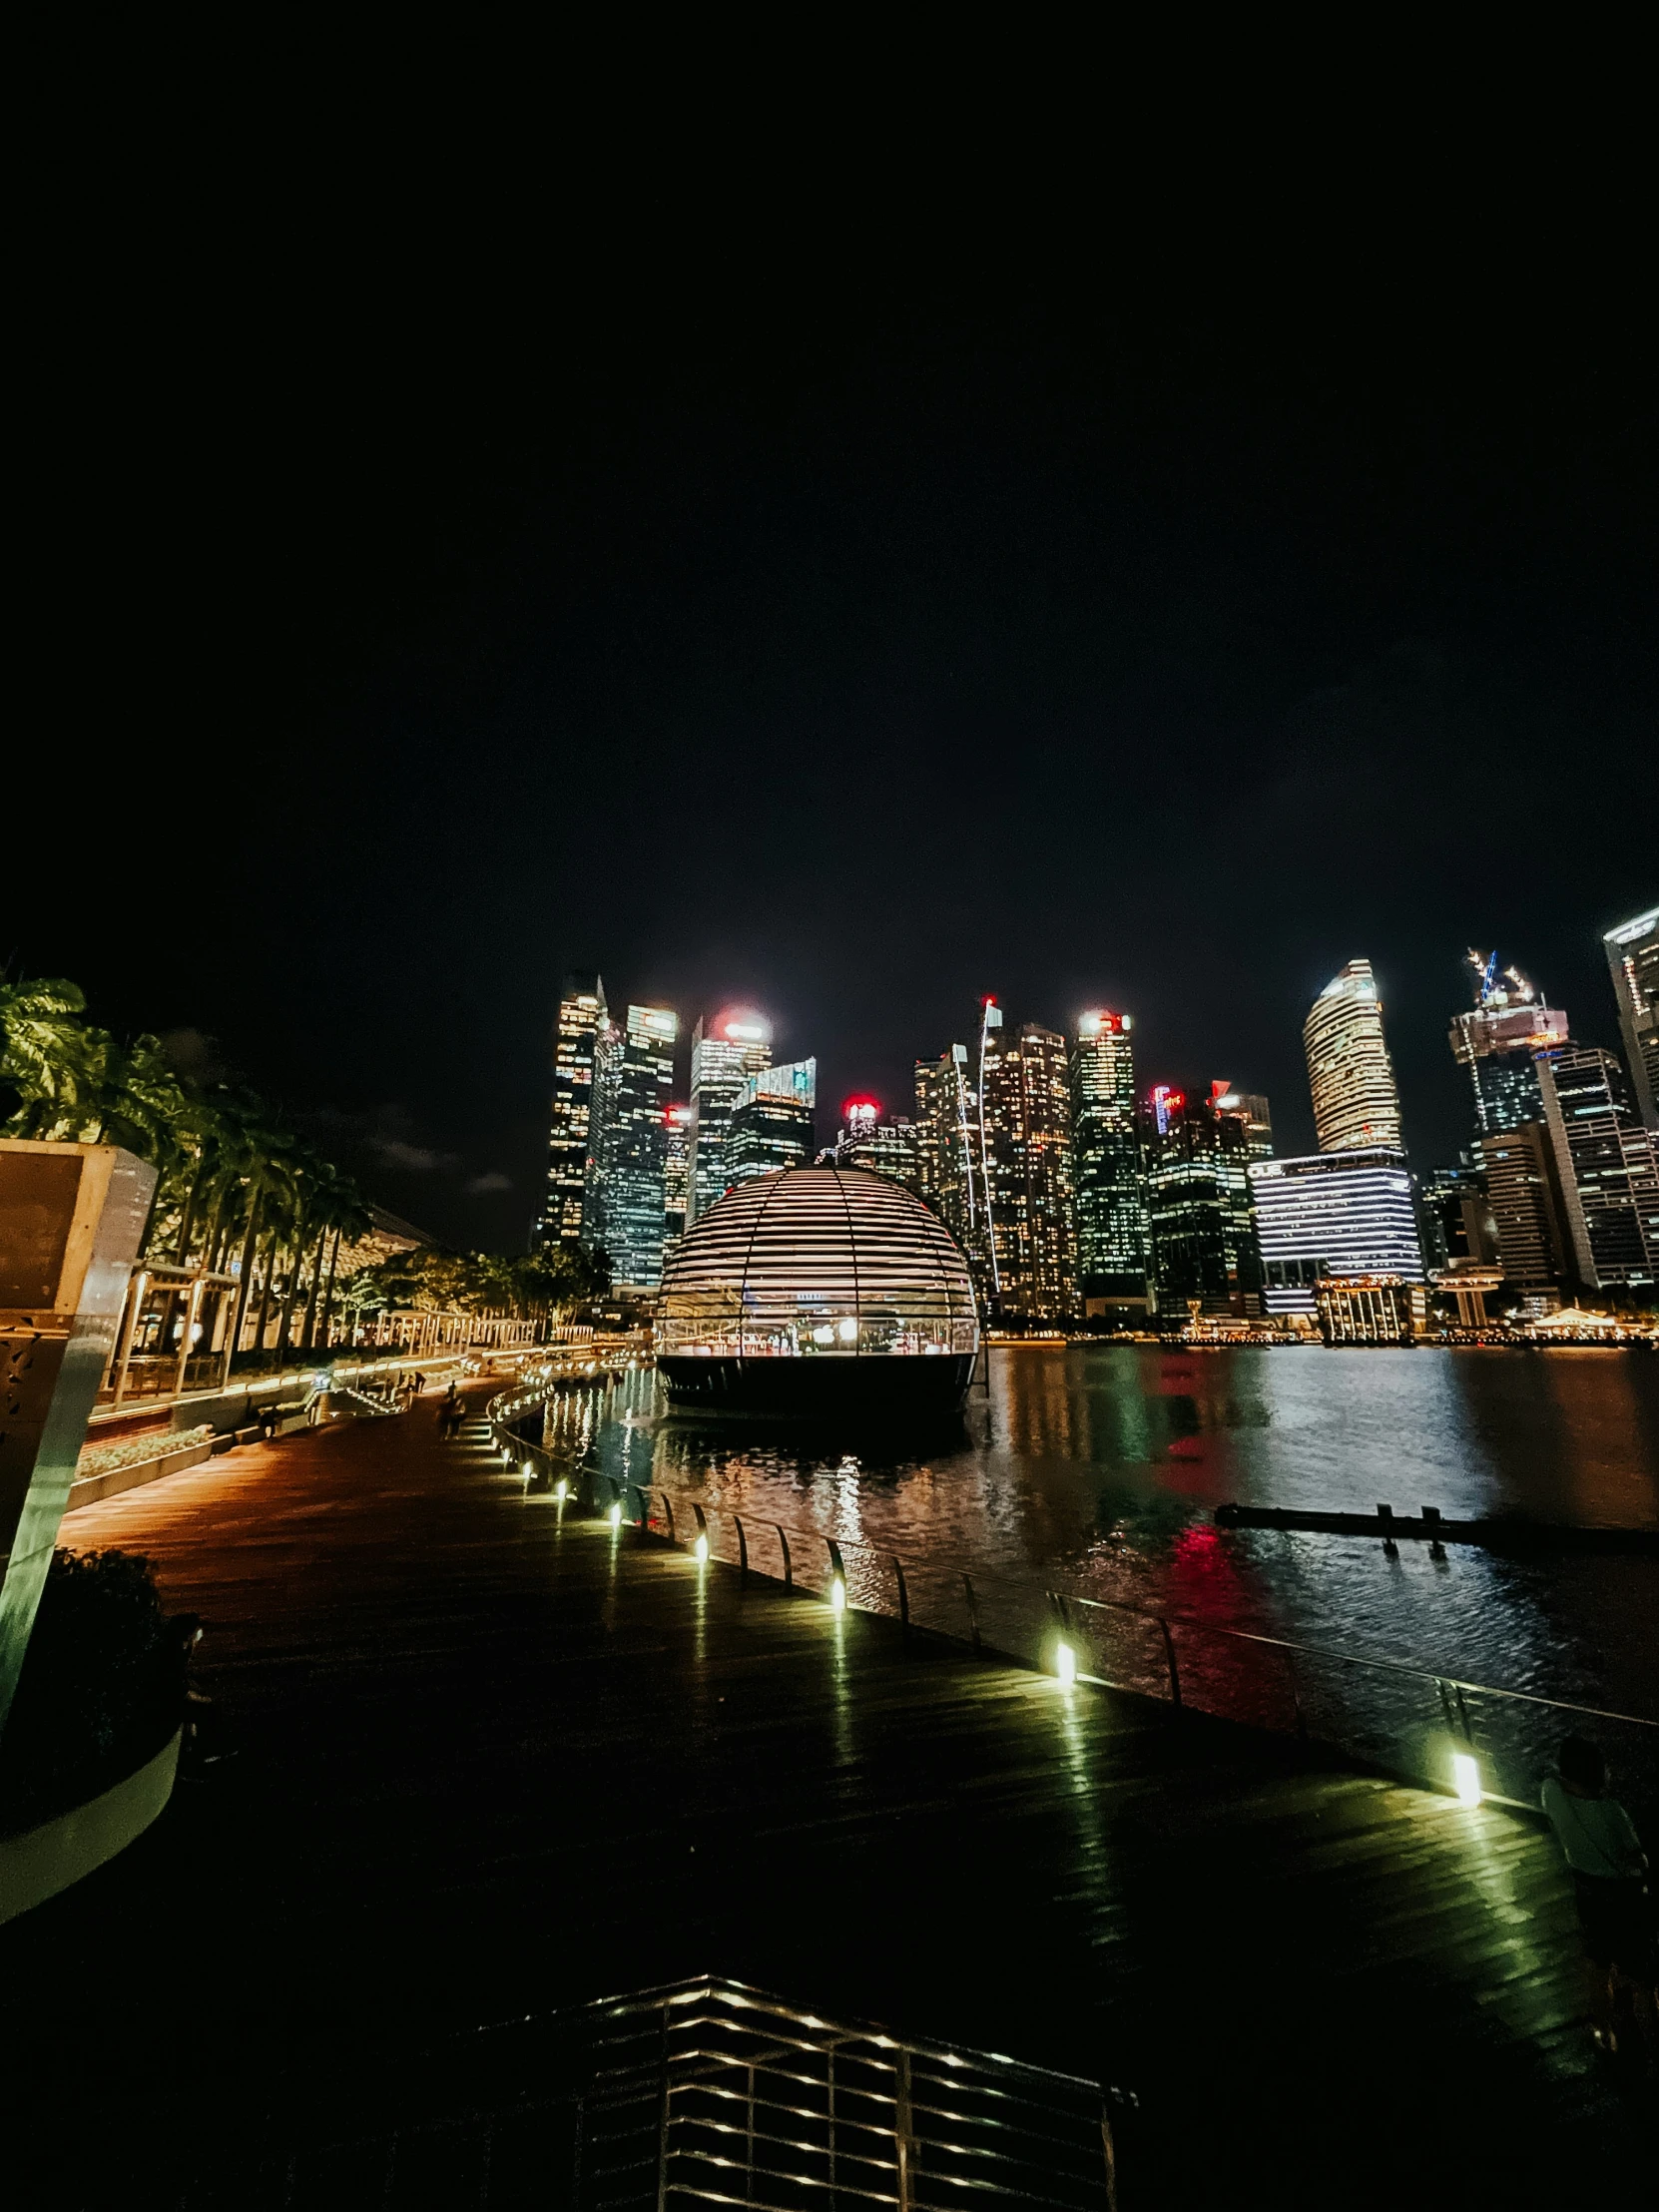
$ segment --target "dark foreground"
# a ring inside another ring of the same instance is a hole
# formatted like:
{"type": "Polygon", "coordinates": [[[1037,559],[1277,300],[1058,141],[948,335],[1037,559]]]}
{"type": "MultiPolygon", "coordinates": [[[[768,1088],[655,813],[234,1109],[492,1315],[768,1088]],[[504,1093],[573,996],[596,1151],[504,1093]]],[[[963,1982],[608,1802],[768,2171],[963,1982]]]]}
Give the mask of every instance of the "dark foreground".
{"type": "Polygon", "coordinates": [[[144,2174],[192,2126],[397,2068],[399,2053],[446,2030],[714,1969],[821,2008],[1108,2079],[1141,2094],[1122,2141],[1124,2205],[1445,2201],[1506,2188],[1535,2203],[1553,2183],[1627,2202],[1645,2167],[1636,2107],[1599,2073],[1587,2041],[1570,1902],[1546,1837],[1525,1822],[1353,1775],[1302,1771],[1272,1743],[1033,1676],[778,1590],[527,1498],[475,1439],[441,1447],[428,1410],[259,1448],[73,1517],[71,1541],[148,1551],[171,1604],[211,1623],[198,1675],[232,1720],[240,1756],[188,1782],[152,1833],[84,1886],[0,1933],[5,2095],[57,2172],[30,2202],[70,2204],[112,2144],[144,2174]]]}

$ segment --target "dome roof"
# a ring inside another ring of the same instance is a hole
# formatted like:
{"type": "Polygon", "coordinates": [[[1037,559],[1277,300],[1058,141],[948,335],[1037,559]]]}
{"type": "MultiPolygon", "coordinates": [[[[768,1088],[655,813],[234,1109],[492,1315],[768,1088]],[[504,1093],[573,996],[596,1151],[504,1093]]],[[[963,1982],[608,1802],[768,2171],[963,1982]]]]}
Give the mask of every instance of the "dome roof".
{"type": "Polygon", "coordinates": [[[977,1308],[964,1255],[938,1218],[914,1195],[890,1178],[862,1169],[816,1167],[785,1170],[738,1183],[695,1223],[666,1266],[657,1336],[660,1351],[683,1358],[972,1354],[977,1348],[977,1308]]]}

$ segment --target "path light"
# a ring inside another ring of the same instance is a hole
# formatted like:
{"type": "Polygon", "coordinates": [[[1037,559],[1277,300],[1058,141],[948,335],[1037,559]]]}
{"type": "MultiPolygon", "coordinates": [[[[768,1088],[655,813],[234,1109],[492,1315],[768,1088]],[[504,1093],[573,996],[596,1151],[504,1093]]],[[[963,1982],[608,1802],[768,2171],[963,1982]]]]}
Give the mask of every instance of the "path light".
{"type": "Polygon", "coordinates": [[[562,1504],[567,1500],[567,1481],[563,1478],[559,1478],[555,1484],[553,1494],[555,1502],[562,1504]]]}
{"type": "Polygon", "coordinates": [[[613,1530],[620,1528],[622,1517],[622,1502],[618,1500],[612,1503],[608,1510],[607,1516],[609,1524],[613,1530]]]}
{"type": "Polygon", "coordinates": [[[830,1602],[832,1611],[837,1614],[842,1613],[846,1606],[846,1589],[844,1581],[838,1574],[831,1578],[830,1590],[830,1602]]]}
{"type": "Polygon", "coordinates": [[[510,1464],[513,1454],[510,1446],[503,1446],[501,1452],[502,1459],[504,1464],[510,1464]]]}
{"type": "Polygon", "coordinates": [[[1075,1683],[1077,1671],[1076,1651],[1067,1643],[1061,1640],[1055,1647],[1055,1670],[1061,1685],[1069,1687],[1075,1683]]]}
{"type": "Polygon", "coordinates": [[[1479,1807],[1483,1797],[1478,1759],[1471,1752],[1453,1752],[1451,1760],[1453,1789],[1459,1804],[1467,1808],[1479,1807]]]}
{"type": "Polygon", "coordinates": [[[706,1564],[709,1558],[709,1540],[706,1532],[700,1532],[694,1542],[692,1549],[694,1558],[700,1565],[706,1564]]]}

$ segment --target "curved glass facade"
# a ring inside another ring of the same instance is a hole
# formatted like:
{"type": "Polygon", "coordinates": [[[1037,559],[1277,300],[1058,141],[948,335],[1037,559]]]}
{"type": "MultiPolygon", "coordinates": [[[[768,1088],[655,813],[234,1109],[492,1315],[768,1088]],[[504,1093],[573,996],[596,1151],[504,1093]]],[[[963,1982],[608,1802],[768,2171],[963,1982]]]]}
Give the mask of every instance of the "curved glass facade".
{"type": "Polygon", "coordinates": [[[919,1199],[885,1176],[860,1169],[797,1168],[749,1179],[725,1194],[690,1230],[666,1271],[656,1333],[658,1353],[677,1359],[845,1359],[863,1356],[973,1356],[978,1342],[977,1307],[965,1259],[944,1226],[919,1199]]]}

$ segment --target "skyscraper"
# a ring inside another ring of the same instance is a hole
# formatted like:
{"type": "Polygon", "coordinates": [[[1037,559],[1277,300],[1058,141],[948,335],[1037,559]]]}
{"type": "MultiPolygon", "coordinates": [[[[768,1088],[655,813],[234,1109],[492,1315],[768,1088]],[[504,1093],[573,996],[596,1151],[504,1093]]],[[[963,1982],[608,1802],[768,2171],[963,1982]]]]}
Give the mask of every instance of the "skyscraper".
{"type": "Polygon", "coordinates": [[[1476,1138],[1507,1133],[1542,1120],[1542,1101],[1535,1064],[1536,1052],[1566,1040],[1570,1032],[1565,1012],[1549,1008],[1533,985],[1513,967],[1498,975],[1495,955],[1471,950],[1467,958],[1473,974],[1474,1006],[1453,1016],[1447,1039],[1455,1060],[1469,1071],[1473,1092],[1476,1138]]]}
{"type": "Polygon", "coordinates": [[[812,1058],[759,1071],[744,1080],[729,1117],[724,1145],[726,1188],[756,1176],[811,1163],[816,1149],[815,1124],[817,1061],[812,1058]]]}
{"type": "Polygon", "coordinates": [[[1659,1133],[1659,905],[1607,931],[1603,940],[1610,968],[1631,1077],[1642,1120],[1650,1132],[1659,1133]]]}
{"type": "Polygon", "coordinates": [[[1578,1281],[1591,1288],[1652,1284],[1659,1275],[1659,1160],[1654,1135],[1641,1122],[1619,1056],[1598,1046],[1569,1043],[1537,1054],[1545,1121],[1553,1149],[1578,1281]]]}
{"type": "Polygon", "coordinates": [[[992,1238],[992,1292],[999,1314],[1011,1319],[1051,1322],[1070,1319],[1078,1312],[1070,1087],[1065,1037],[1030,1022],[1011,1037],[999,1022],[987,1025],[983,1063],[982,1129],[988,1168],[992,1238]]]}
{"type": "Polygon", "coordinates": [[[835,1165],[862,1168],[885,1175],[923,1197],[918,1135],[915,1125],[902,1116],[883,1123],[879,1101],[856,1097],[843,1102],[843,1121],[834,1150],[835,1165]]]}
{"type": "Polygon", "coordinates": [[[983,1296],[988,1279],[985,1224],[979,1193],[978,1164],[980,1141],[978,1094],[970,1078],[969,1047],[955,1042],[936,1060],[915,1062],[916,1137],[920,1194],[939,1216],[967,1257],[983,1296]]]}
{"type": "Polygon", "coordinates": [[[1322,1152],[1402,1145],[1400,1113],[1392,1068],[1384,1041],[1380,1000],[1369,960],[1353,960],[1320,992],[1305,1021],[1304,1036],[1318,1140],[1322,1152]]]}
{"type": "Polygon", "coordinates": [[[596,1048],[590,1191],[596,1241],[609,1256],[613,1284],[642,1291],[656,1288],[661,1279],[666,1220],[667,1117],[679,1017],[670,1009],[629,1005],[625,1029],[608,1024],[596,1048]]]}
{"type": "Polygon", "coordinates": [[[1397,1147],[1377,1147],[1258,1162],[1248,1168],[1264,1277],[1264,1302],[1269,1315],[1314,1314],[1317,1310],[1316,1286],[1325,1279],[1396,1278],[1411,1285],[1423,1283],[1423,1271],[1410,1177],[1403,1154],[1397,1147]]]}
{"type": "Polygon", "coordinates": [[[1131,1016],[1100,1008],[1081,1015],[1070,1066],[1078,1286],[1086,1316],[1145,1308],[1148,1296],[1148,1219],[1146,1179],[1136,1112],[1131,1016]]]}
{"type": "Polygon", "coordinates": [[[1544,1122],[1533,1119],[1511,1130],[1482,1136],[1479,1146],[1486,1196],[1504,1282],[1513,1291],[1535,1297],[1555,1290],[1578,1274],[1569,1226],[1570,1208],[1564,1204],[1553,1146],[1544,1122]]]}
{"type": "Polygon", "coordinates": [[[543,1205],[534,1236],[538,1248],[544,1250],[563,1242],[584,1242],[589,1131],[596,1042],[608,1019],[602,980],[595,972],[567,973],[561,992],[555,1042],[548,1171],[543,1205]]]}
{"type": "Polygon", "coordinates": [[[1248,1122],[1241,1113],[1218,1111],[1214,1101],[1188,1102],[1182,1094],[1161,1087],[1148,1132],[1148,1201],[1153,1265],[1160,1309],[1179,1313],[1195,1302],[1209,1315],[1255,1316],[1261,1312],[1261,1273],[1251,1200],[1248,1122]]]}
{"type": "Polygon", "coordinates": [[[1245,1128],[1248,1154],[1252,1160],[1274,1157],[1274,1143],[1270,1105],[1267,1096],[1238,1092],[1226,1078],[1212,1081],[1210,1105],[1213,1112],[1232,1114],[1240,1118],[1245,1128]]]}
{"type": "Polygon", "coordinates": [[[773,1030],[767,1018],[747,1008],[726,1008],[709,1022],[700,1019],[694,1031],[691,1060],[692,1124],[688,1226],[721,1196],[730,1183],[724,1149],[731,1116],[746,1079],[771,1066],[773,1030]]]}
{"type": "Polygon", "coordinates": [[[665,1123],[664,1209],[665,1213],[665,1262],[685,1232],[690,1184],[690,1145],[693,1116],[690,1104],[672,1104],[666,1109],[665,1123]]]}

